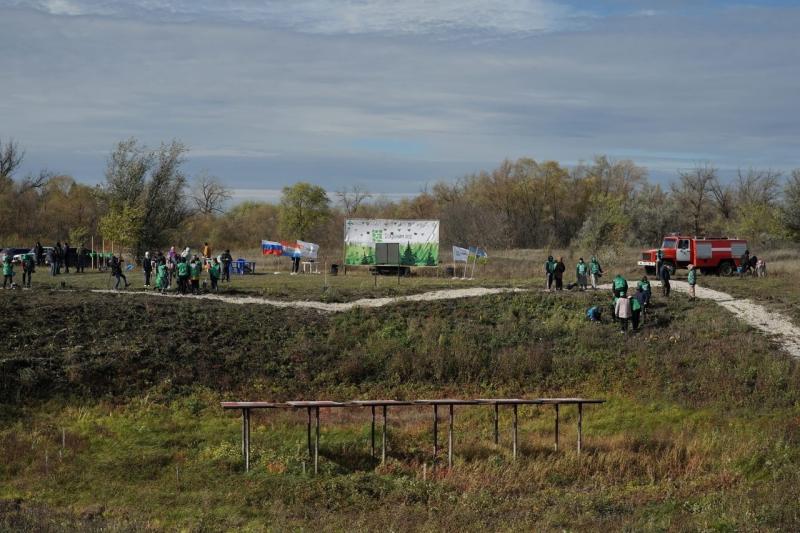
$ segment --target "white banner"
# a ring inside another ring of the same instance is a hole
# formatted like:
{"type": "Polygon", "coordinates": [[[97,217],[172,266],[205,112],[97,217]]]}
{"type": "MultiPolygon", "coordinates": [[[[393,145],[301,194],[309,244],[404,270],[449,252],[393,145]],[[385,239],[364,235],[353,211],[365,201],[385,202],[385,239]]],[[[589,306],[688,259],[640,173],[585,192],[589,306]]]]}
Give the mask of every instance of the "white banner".
{"type": "Polygon", "coordinates": [[[469,257],[469,250],[466,248],[462,248],[457,246],[453,246],[453,251],[452,253],[454,262],[467,262],[469,257]]]}
{"type": "Polygon", "coordinates": [[[301,254],[301,258],[311,260],[316,260],[318,256],[319,245],[317,244],[298,240],[297,243],[300,249],[301,254]]]}
{"type": "Polygon", "coordinates": [[[400,247],[401,264],[405,265],[428,266],[438,265],[439,220],[400,220],[378,219],[347,219],[345,223],[344,239],[345,247],[345,263],[349,265],[368,265],[375,264],[375,243],[398,243],[400,247]]]}

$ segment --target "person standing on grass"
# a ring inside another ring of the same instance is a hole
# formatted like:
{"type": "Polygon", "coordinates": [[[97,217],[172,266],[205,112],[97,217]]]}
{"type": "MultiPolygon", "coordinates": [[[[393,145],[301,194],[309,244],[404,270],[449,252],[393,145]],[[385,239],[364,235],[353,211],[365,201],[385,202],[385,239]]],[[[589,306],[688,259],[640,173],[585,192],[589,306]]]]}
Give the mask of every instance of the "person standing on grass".
{"type": "Polygon", "coordinates": [[[111,260],[111,267],[112,275],[116,278],[116,282],[114,288],[116,290],[120,289],[119,288],[120,281],[123,280],[125,284],[124,288],[126,288],[130,285],[127,281],[127,278],[123,272],[122,261],[122,257],[118,258],[112,255],[111,260]]]}
{"type": "Polygon", "coordinates": [[[25,254],[22,260],[23,274],[22,283],[23,287],[31,288],[31,282],[32,274],[35,270],[36,262],[35,258],[35,254],[25,254]]]}
{"type": "Polygon", "coordinates": [[[670,281],[671,274],[670,270],[669,265],[663,263],[660,273],[660,277],[662,284],[662,295],[668,298],[671,290],[670,281]]]}
{"type": "Polygon", "coordinates": [[[230,275],[231,265],[233,260],[229,249],[227,249],[221,254],[220,258],[222,263],[222,270],[223,274],[222,277],[223,281],[230,282],[230,275]]]}
{"type": "Polygon", "coordinates": [[[628,285],[625,279],[621,274],[617,274],[613,280],[612,285],[612,292],[615,297],[625,297],[627,293],[628,289],[628,285]]]}
{"type": "Polygon", "coordinates": [[[587,279],[588,267],[584,261],[584,260],[581,256],[577,265],[576,270],[576,282],[580,290],[587,290],[587,279]]]}
{"type": "Polygon", "coordinates": [[[166,261],[163,256],[159,260],[157,264],[156,271],[156,289],[163,293],[167,287],[167,270],[166,261]]]}
{"type": "Polygon", "coordinates": [[[83,242],[77,252],[76,265],[76,273],[83,273],[86,260],[86,256],[88,255],[88,251],[83,242]]]}
{"type": "Polygon", "coordinates": [[[556,291],[561,291],[563,288],[563,275],[566,269],[565,265],[563,261],[563,257],[559,257],[559,258],[555,265],[553,273],[555,280],[556,291]]]}
{"type": "Polygon", "coordinates": [[[210,259],[211,257],[211,247],[210,247],[208,242],[205,242],[204,245],[202,252],[204,258],[206,259],[210,259]]]}
{"type": "Polygon", "coordinates": [[[62,258],[62,251],[60,241],[58,241],[53,248],[53,260],[51,264],[52,270],[52,275],[55,276],[60,274],[60,262],[62,258]]]}
{"type": "Polygon", "coordinates": [[[695,290],[697,275],[697,271],[693,264],[688,264],[688,273],[687,280],[689,287],[690,299],[695,299],[695,290]]]}
{"type": "Polygon", "coordinates": [[[69,243],[65,241],[63,249],[63,262],[65,274],[69,274],[69,266],[68,262],[71,254],[70,253],[70,248],[69,243]]]}
{"type": "Polygon", "coordinates": [[[37,266],[42,266],[44,263],[44,248],[38,240],[34,248],[35,258],[37,266]]]}
{"type": "Polygon", "coordinates": [[[189,266],[186,262],[185,258],[179,256],[177,264],[176,269],[178,280],[178,286],[181,294],[186,294],[188,288],[190,271],[189,270],[189,266]]]}
{"type": "Polygon", "coordinates": [[[556,263],[552,255],[550,255],[547,260],[545,264],[546,282],[546,286],[548,291],[552,289],[552,287],[554,280],[554,276],[556,263]]]}
{"type": "Polygon", "coordinates": [[[623,295],[622,295],[616,299],[615,306],[615,316],[621,321],[621,333],[626,333],[628,328],[628,321],[632,316],[632,311],[630,299],[623,295]]]}
{"type": "Polygon", "coordinates": [[[219,262],[217,258],[213,258],[212,263],[209,269],[209,274],[211,285],[211,290],[216,291],[218,290],[218,284],[220,277],[221,271],[221,267],[219,262]]]}
{"type": "Polygon", "coordinates": [[[199,294],[199,280],[202,269],[202,264],[200,259],[196,256],[194,256],[190,264],[191,286],[193,294],[199,294]]]}
{"type": "Polygon", "coordinates": [[[640,291],[643,293],[644,300],[643,301],[643,306],[645,307],[649,306],[651,295],[651,286],[648,279],[645,275],[637,284],[637,292],[640,291]]]}
{"type": "Polygon", "coordinates": [[[663,264],[663,251],[660,247],[656,253],[656,273],[660,280],[660,278],[661,272],[663,264]]]}
{"type": "Polygon", "coordinates": [[[11,253],[6,253],[3,262],[3,289],[7,289],[6,288],[8,282],[8,288],[13,288],[13,278],[14,274],[13,267],[13,259],[11,253]]]}
{"type": "Polygon", "coordinates": [[[743,277],[745,273],[746,273],[750,266],[750,253],[747,249],[740,259],[739,278],[743,277]]]}
{"type": "Polygon", "coordinates": [[[55,253],[55,248],[52,248],[47,251],[47,261],[50,265],[50,272],[51,276],[55,276],[55,260],[56,262],[55,253]]]}
{"type": "Polygon", "coordinates": [[[597,289],[597,284],[599,279],[602,275],[603,271],[599,262],[595,256],[592,256],[590,262],[589,268],[592,288],[595,290],[597,289]]]}
{"type": "Polygon", "coordinates": [[[640,319],[641,314],[645,307],[645,297],[641,287],[637,287],[636,293],[630,298],[631,308],[631,314],[632,330],[637,331],[639,327],[640,319]]]}
{"type": "Polygon", "coordinates": [[[144,288],[150,288],[150,280],[152,272],[152,265],[149,251],[146,251],[142,264],[144,276],[144,288]]]}

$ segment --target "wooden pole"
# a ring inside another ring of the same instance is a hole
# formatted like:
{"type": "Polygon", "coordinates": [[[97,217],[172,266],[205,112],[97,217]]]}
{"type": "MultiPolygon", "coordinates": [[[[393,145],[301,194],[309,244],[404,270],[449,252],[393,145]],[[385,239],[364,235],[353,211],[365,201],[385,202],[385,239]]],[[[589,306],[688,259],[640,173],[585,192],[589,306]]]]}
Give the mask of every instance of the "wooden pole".
{"type": "Polygon", "coordinates": [[[512,445],[512,455],[513,459],[516,459],[517,453],[517,440],[518,418],[518,405],[514,403],[513,408],[513,422],[512,445]]]}
{"type": "Polygon", "coordinates": [[[582,450],[582,403],[578,403],[578,411],[577,434],[577,449],[579,455],[582,450]]]}
{"type": "Polygon", "coordinates": [[[554,404],[554,450],[557,452],[559,448],[559,404],[554,404]]]}
{"type": "Polygon", "coordinates": [[[435,466],[438,450],[438,405],[434,403],[433,407],[433,411],[434,415],[433,420],[433,460],[435,466]]]}
{"type": "Polygon", "coordinates": [[[246,408],[243,411],[244,416],[245,436],[245,444],[244,448],[245,452],[244,456],[245,460],[245,471],[249,473],[250,459],[250,410],[246,408]]]}
{"type": "Polygon", "coordinates": [[[454,412],[454,408],[453,404],[449,404],[449,415],[448,438],[448,467],[452,468],[453,450],[453,426],[454,412]]]}
{"type": "Polygon", "coordinates": [[[387,436],[387,407],[385,404],[383,407],[383,421],[382,444],[382,452],[381,463],[385,463],[386,458],[387,436]]]}
{"type": "Polygon", "coordinates": [[[319,407],[315,407],[316,424],[316,428],[314,450],[314,471],[316,475],[318,472],[319,443],[320,437],[320,421],[319,414],[320,412],[319,407]]]}
{"type": "Polygon", "coordinates": [[[499,445],[499,404],[495,402],[494,409],[494,441],[495,445],[499,445]]]}
{"type": "Polygon", "coordinates": [[[308,419],[307,420],[307,444],[309,456],[310,458],[313,454],[312,451],[311,428],[312,422],[311,407],[308,407],[307,410],[308,419]]]}
{"type": "Polygon", "coordinates": [[[374,404],[371,408],[371,456],[374,460],[375,456],[375,408],[374,404]]]}
{"type": "Polygon", "coordinates": [[[242,441],[241,445],[242,447],[242,453],[243,461],[245,464],[245,471],[247,471],[246,450],[246,409],[243,408],[241,411],[242,417],[241,435],[242,441]]]}

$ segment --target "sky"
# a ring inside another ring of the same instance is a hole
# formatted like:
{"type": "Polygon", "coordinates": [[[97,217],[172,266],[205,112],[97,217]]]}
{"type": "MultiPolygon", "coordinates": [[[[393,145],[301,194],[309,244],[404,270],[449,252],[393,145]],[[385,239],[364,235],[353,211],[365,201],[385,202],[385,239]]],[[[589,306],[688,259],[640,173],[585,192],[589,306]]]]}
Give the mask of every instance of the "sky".
{"type": "Polygon", "coordinates": [[[106,159],[117,142],[133,136],[150,146],[178,138],[190,148],[185,169],[192,175],[208,171],[234,191],[235,199],[276,199],[281,187],[303,180],[332,191],[354,185],[391,197],[413,194],[436,182],[495,167],[505,158],[529,157],[572,165],[601,153],[647,166],[654,181],[668,181],[680,170],[708,161],[728,176],[740,166],[786,170],[800,166],[800,1],[642,0],[575,1],[531,0],[0,0],[0,140],[15,139],[26,152],[24,173],[46,168],[91,184],[102,182],[106,159]]]}

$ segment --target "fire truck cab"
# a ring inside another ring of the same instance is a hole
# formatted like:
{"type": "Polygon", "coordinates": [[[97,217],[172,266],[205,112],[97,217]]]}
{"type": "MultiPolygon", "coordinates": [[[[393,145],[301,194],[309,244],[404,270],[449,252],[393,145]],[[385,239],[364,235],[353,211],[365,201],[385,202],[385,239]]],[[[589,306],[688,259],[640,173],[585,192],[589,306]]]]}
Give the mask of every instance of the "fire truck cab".
{"type": "MultiPolygon", "coordinates": [[[[673,234],[664,237],[661,247],[663,256],[662,261],[674,271],[679,268],[685,268],[692,263],[704,273],[716,273],[727,276],[732,274],[740,264],[742,256],[748,248],[746,240],[730,239],[726,237],[690,237],[673,234]]],[[[656,274],[656,270],[658,249],[652,249],[643,252],[638,265],[643,266],[648,274],[656,274]]]]}

